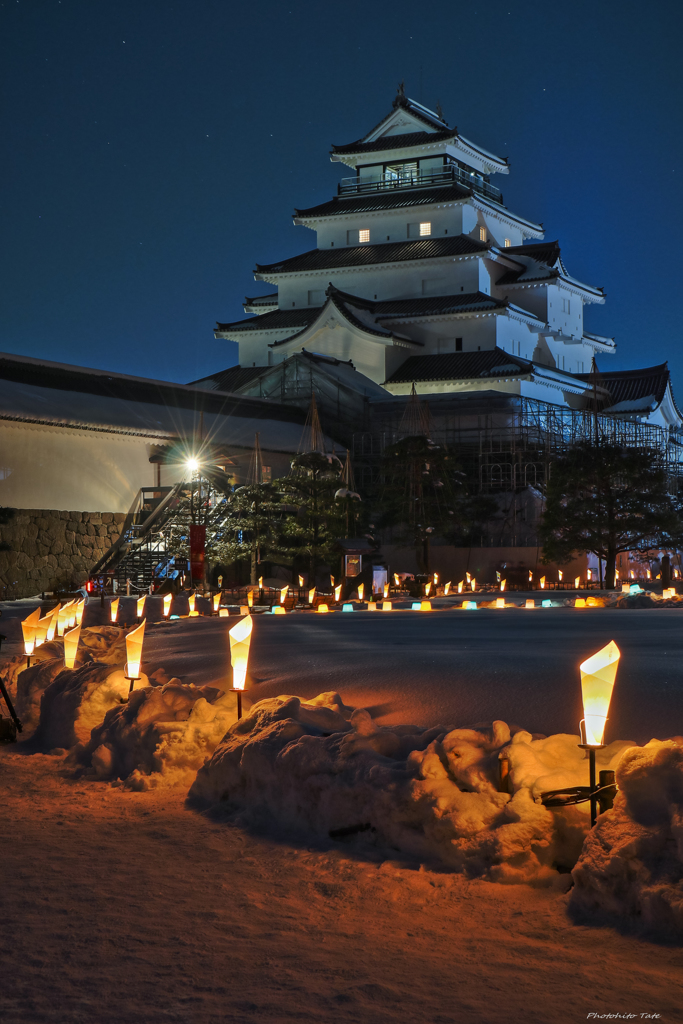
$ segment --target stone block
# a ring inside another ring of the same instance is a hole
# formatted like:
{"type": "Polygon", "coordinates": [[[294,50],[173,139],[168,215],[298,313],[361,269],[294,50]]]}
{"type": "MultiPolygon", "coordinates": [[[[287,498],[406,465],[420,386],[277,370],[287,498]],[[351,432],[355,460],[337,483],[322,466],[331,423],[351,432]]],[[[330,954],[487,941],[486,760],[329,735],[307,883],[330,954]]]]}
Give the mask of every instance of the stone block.
{"type": "Polygon", "coordinates": [[[77,533],[80,535],[85,535],[87,532],[87,525],[80,521],[77,525],[77,533]]]}
{"type": "Polygon", "coordinates": [[[108,530],[106,525],[101,525],[97,527],[97,532],[99,537],[106,538],[108,537],[108,530]]]}
{"type": "Polygon", "coordinates": [[[86,523],[86,531],[88,536],[93,537],[94,537],[96,532],[95,528],[92,524],[88,523],[87,525],[86,523]]]}
{"type": "Polygon", "coordinates": [[[65,543],[72,546],[75,542],[76,535],[74,531],[67,529],[65,533],[65,543]]]}
{"type": "Polygon", "coordinates": [[[64,510],[61,510],[57,513],[54,514],[61,520],[70,520],[73,514],[72,512],[64,510]]]}
{"type": "Polygon", "coordinates": [[[67,570],[71,569],[71,557],[63,554],[59,555],[57,561],[59,568],[67,570]]]}
{"type": "Polygon", "coordinates": [[[103,524],[111,524],[113,520],[113,513],[104,512],[101,517],[103,524]]]}
{"type": "Polygon", "coordinates": [[[51,548],[51,554],[58,556],[64,554],[64,546],[61,542],[56,540],[52,543],[51,548]]]}

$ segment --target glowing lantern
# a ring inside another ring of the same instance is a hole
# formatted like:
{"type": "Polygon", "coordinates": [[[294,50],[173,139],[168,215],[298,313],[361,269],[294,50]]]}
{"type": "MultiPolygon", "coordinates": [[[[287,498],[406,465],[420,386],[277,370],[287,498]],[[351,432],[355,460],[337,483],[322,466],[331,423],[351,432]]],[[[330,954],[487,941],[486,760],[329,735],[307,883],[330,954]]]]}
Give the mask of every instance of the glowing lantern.
{"type": "Polygon", "coordinates": [[[651,576],[651,572],[648,568],[648,570],[646,570],[646,575],[648,580],[652,578],[651,576]]]}
{"type": "Polygon", "coordinates": [[[345,603],[342,607],[342,612],[353,612],[354,610],[353,604],[349,603],[345,603]]]}
{"type": "Polygon", "coordinates": [[[299,585],[300,589],[304,587],[304,579],[303,577],[300,573],[298,576],[299,585]]]}
{"type": "Polygon", "coordinates": [[[240,608],[240,615],[249,615],[251,606],[247,605],[241,605],[240,608]]]}
{"type": "Polygon", "coordinates": [[[223,577],[222,575],[219,575],[217,581],[219,589],[223,590],[222,589],[222,585],[223,577]]]}
{"type": "Polygon", "coordinates": [[[39,647],[46,639],[48,629],[52,621],[52,614],[48,613],[47,615],[38,619],[35,632],[35,647],[39,647]]]}
{"type": "Polygon", "coordinates": [[[546,577],[542,576],[540,580],[540,587],[541,589],[545,589],[546,577]]]}
{"type": "Polygon", "coordinates": [[[502,579],[500,582],[500,588],[501,592],[504,592],[506,588],[506,579],[502,579]]]}
{"type": "Polygon", "coordinates": [[[245,686],[253,624],[253,618],[248,615],[242,619],[229,631],[231,664],[233,669],[233,689],[243,690],[245,686]]]}
{"type": "Polygon", "coordinates": [[[51,620],[48,626],[46,637],[47,641],[52,641],[54,637],[57,627],[58,615],[60,606],[59,604],[50,612],[51,620]]]}
{"type": "Polygon", "coordinates": [[[110,619],[112,623],[115,623],[117,620],[119,604],[119,598],[112,600],[110,607],[110,619]]]}
{"type": "Polygon", "coordinates": [[[389,585],[387,582],[383,587],[383,596],[385,599],[388,598],[389,594],[389,585]]]}
{"type": "Polygon", "coordinates": [[[195,610],[196,596],[194,592],[189,596],[188,601],[189,611],[191,615],[195,610]]]}
{"type": "Polygon", "coordinates": [[[364,597],[364,584],[362,583],[358,585],[357,591],[358,595],[358,599],[359,601],[363,601],[364,597]]]}
{"type": "Polygon", "coordinates": [[[281,605],[273,605],[271,608],[271,614],[276,615],[282,615],[286,614],[285,608],[281,605]]]}
{"type": "Polygon", "coordinates": [[[419,607],[421,611],[428,611],[432,610],[432,606],[430,600],[422,600],[419,607]]]}
{"type": "Polygon", "coordinates": [[[335,585],[335,577],[331,575],[330,577],[331,583],[331,585],[334,589],[335,585]]]}
{"type": "MultiPolygon", "coordinates": [[[[220,608],[219,611],[219,617],[230,617],[230,612],[228,608],[220,608]]],[[[245,613],[248,613],[248,607],[247,610],[245,613]]]]}
{"type": "Polygon", "coordinates": [[[470,573],[466,571],[466,579],[467,583],[470,583],[471,579],[471,577],[470,573]]]}
{"type": "Polygon", "coordinates": [[[58,637],[62,637],[68,624],[69,610],[69,601],[58,609],[57,626],[57,633],[58,637]]]}
{"type": "Polygon", "coordinates": [[[433,583],[429,582],[425,584],[425,596],[428,597],[430,593],[432,584],[433,583]]]}
{"type": "Polygon", "coordinates": [[[136,615],[139,620],[142,619],[143,615],[146,598],[146,596],[142,596],[136,600],[136,615]]]}
{"type": "Polygon", "coordinates": [[[476,579],[472,578],[470,582],[471,591],[474,592],[476,589],[476,579]]]}
{"type": "Polygon", "coordinates": [[[581,723],[581,743],[589,747],[602,747],[605,727],[621,651],[612,640],[610,643],[580,665],[584,718],[581,723]]]}
{"type": "Polygon", "coordinates": [[[630,584],[628,583],[622,583],[622,593],[630,593],[630,584]]]}
{"type": "Polygon", "coordinates": [[[163,600],[163,616],[168,618],[170,614],[172,599],[172,594],[168,594],[164,595],[163,600]]]}
{"type": "Polygon", "coordinates": [[[542,607],[544,608],[548,608],[552,607],[552,602],[549,600],[543,600],[542,603],[542,607]]]}
{"type": "Polygon", "coordinates": [[[37,626],[40,618],[40,606],[21,623],[24,645],[24,653],[29,659],[33,653],[35,645],[35,638],[37,626]]]}
{"type": "Polygon", "coordinates": [[[288,585],[281,589],[280,594],[280,604],[284,604],[286,599],[289,587],[288,588],[288,585]]]}
{"type": "Polygon", "coordinates": [[[85,597],[81,601],[77,602],[75,610],[76,612],[76,624],[81,626],[82,622],[85,608],[85,597]]]}
{"type": "Polygon", "coordinates": [[[458,584],[458,594],[462,594],[463,590],[464,581],[460,581],[458,584]]]}
{"type": "Polygon", "coordinates": [[[394,573],[394,578],[395,586],[398,588],[400,586],[400,582],[398,574],[394,573]]]}
{"type": "Polygon", "coordinates": [[[574,581],[574,588],[577,589],[580,587],[580,577],[577,576],[574,581]]]}
{"type": "Polygon", "coordinates": [[[388,600],[384,600],[382,603],[382,611],[392,611],[392,602],[388,600]]]}
{"type": "Polygon", "coordinates": [[[451,582],[449,581],[444,584],[444,595],[448,596],[451,585],[451,582]]]}
{"type": "Polygon", "coordinates": [[[673,573],[674,578],[677,579],[679,578],[680,574],[678,569],[676,568],[674,568],[673,573]]]}
{"type": "Polygon", "coordinates": [[[133,691],[135,681],[140,678],[141,672],[141,661],[146,619],[139,626],[126,635],[126,651],[127,655],[126,672],[126,678],[130,680],[130,688],[129,692],[133,691]]]}
{"type": "Polygon", "coordinates": [[[314,587],[309,590],[308,595],[308,603],[312,605],[314,602],[315,598],[316,588],[314,587]]]}
{"type": "Polygon", "coordinates": [[[533,572],[534,571],[530,570],[528,572],[528,582],[533,582],[533,572]]]}
{"type": "Polygon", "coordinates": [[[221,599],[222,595],[220,591],[213,595],[213,609],[214,613],[218,613],[221,599]]]}
{"type": "Polygon", "coordinates": [[[253,601],[254,599],[253,595],[253,591],[249,590],[247,594],[247,603],[249,608],[253,607],[253,601]]]}
{"type": "Polygon", "coordinates": [[[495,607],[498,609],[504,609],[505,607],[505,599],[503,598],[497,598],[495,607]]]}
{"type": "Polygon", "coordinates": [[[413,602],[411,605],[411,610],[420,610],[421,603],[419,602],[413,602]]]}
{"type": "Polygon", "coordinates": [[[76,623],[76,607],[77,603],[75,599],[70,602],[68,619],[67,622],[67,627],[73,627],[76,623]]]}
{"type": "Polygon", "coordinates": [[[560,570],[558,570],[558,579],[561,583],[563,579],[563,572],[560,570]]]}
{"type": "Polygon", "coordinates": [[[336,586],[334,590],[334,595],[335,603],[339,603],[342,587],[341,583],[340,585],[336,586]]]}
{"type": "Polygon", "coordinates": [[[258,583],[259,589],[262,589],[263,587],[263,577],[259,577],[258,583]]]}
{"type": "Polygon", "coordinates": [[[73,669],[75,665],[81,628],[80,624],[68,632],[64,636],[64,661],[66,669],[73,669]]]}
{"type": "Polygon", "coordinates": [[[526,609],[534,609],[535,607],[535,603],[534,599],[526,599],[525,606],[526,609]]]}
{"type": "Polygon", "coordinates": [[[326,603],[322,603],[317,606],[316,612],[324,614],[329,612],[329,608],[327,604],[326,603]]]}
{"type": "Polygon", "coordinates": [[[585,608],[586,606],[586,600],[583,598],[577,598],[575,601],[575,607],[578,608],[585,608]]]}
{"type": "Polygon", "coordinates": [[[465,610],[477,610],[477,603],[474,601],[464,601],[461,607],[465,610]]]}
{"type": "Polygon", "coordinates": [[[438,585],[439,577],[438,573],[434,573],[434,578],[433,576],[434,581],[434,585],[437,586],[438,585]]]}

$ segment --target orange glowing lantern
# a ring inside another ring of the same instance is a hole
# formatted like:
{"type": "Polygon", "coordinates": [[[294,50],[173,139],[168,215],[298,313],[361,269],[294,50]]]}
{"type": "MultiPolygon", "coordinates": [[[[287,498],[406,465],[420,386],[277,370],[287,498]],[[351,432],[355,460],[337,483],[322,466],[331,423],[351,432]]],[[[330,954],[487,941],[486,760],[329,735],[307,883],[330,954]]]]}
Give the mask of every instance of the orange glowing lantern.
{"type": "Polygon", "coordinates": [[[60,606],[59,604],[50,612],[51,620],[48,626],[46,637],[47,641],[52,641],[54,637],[57,628],[58,616],[60,606]]]}
{"type": "Polygon", "coordinates": [[[431,611],[432,609],[431,601],[427,600],[422,600],[420,603],[420,611],[431,611]]]}
{"type": "Polygon", "coordinates": [[[126,635],[126,647],[127,659],[125,676],[130,682],[130,687],[129,692],[132,692],[136,680],[140,679],[141,673],[141,661],[146,619],[139,626],[126,635]]]}
{"type": "Polygon", "coordinates": [[[501,592],[504,592],[506,588],[506,579],[502,579],[500,582],[500,588],[501,592]]]}
{"type": "Polygon", "coordinates": [[[558,581],[562,582],[563,578],[563,572],[560,570],[558,570],[558,581]]]}
{"type": "Polygon", "coordinates": [[[460,581],[457,586],[458,594],[461,594],[463,591],[464,581],[460,581]]]}
{"type": "Polygon", "coordinates": [[[247,605],[250,609],[253,605],[254,597],[252,589],[247,592],[247,605]]]}
{"type": "Polygon", "coordinates": [[[429,582],[425,584],[425,596],[428,597],[430,593],[432,584],[433,583],[429,582]]]}
{"type": "Polygon", "coordinates": [[[315,599],[316,590],[315,586],[309,590],[308,595],[308,603],[312,605],[313,604],[315,599]]]}
{"type": "Polygon", "coordinates": [[[392,602],[389,600],[384,600],[382,603],[382,611],[392,611],[392,602]]]}
{"type": "Polygon", "coordinates": [[[168,618],[170,614],[172,599],[172,595],[173,594],[169,593],[163,596],[163,617],[168,618]]]}
{"type": "Polygon", "coordinates": [[[136,600],[136,617],[140,620],[143,618],[144,608],[145,607],[146,595],[144,595],[136,600]]]}
{"type": "Polygon", "coordinates": [[[304,578],[300,573],[298,576],[299,585],[300,589],[304,587],[304,578]]]}
{"type": "Polygon", "coordinates": [[[64,663],[66,669],[73,669],[75,665],[81,629],[80,624],[64,634],[64,663]]]}
{"type": "Polygon", "coordinates": [[[192,593],[188,599],[188,603],[189,611],[191,615],[195,612],[196,594],[192,593]]]}
{"type": "Polygon", "coordinates": [[[336,586],[334,590],[334,595],[335,603],[338,603],[340,599],[342,587],[341,583],[340,585],[336,586]]]}
{"type": "Polygon", "coordinates": [[[450,580],[444,584],[444,595],[448,595],[450,590],[451,584],[450,580]]]}
{"type": "Polygon", "coordinates": [[[220,591],[213,595],[213,611],[216,615],[219,610],[222,595],[220,591]]]}
{"type": "Polygon", "coordinates": [[[358,600],[362,602],[364,599],[364,584],[362,583],[358,585],[357,592],[358,596],[358,600]]]}
{"type": "Polygon", "coordinates": [[[586,600],[583,598],[577,598],[575,601],[575,608],[585,608],[586,606],[586,600]]]}
{"type": "Polygon", "coordinates": [[[250,614],[242,619],[229,631],[231,664],[233,669],[233,689],[244,690],[248,665],[253,624],[253,619],[250,614]]]}
{"type": "Polygon", "coordinates": [[[468,584],[469,584],[471,580],[471,576],[469,572],[466,572],[466,580],[468,584]]]}
{"type": "Polygon", "coordinates": [[[389,590],[390,588],[389,583],[387,583],[383,585],[383,596],[385,599],[388,598],[389,594],[389,590]]]}
{"type": "Polygon", "coordinates": [[[316,613],[324,614],[329,612],[329,606],[325,603],[320,603],[316,609],[316,613]]]}
{"type": "Polygon", "coordinates": [[[35,648],[41,646],[46,639],[48,629],[52,621],[52,616],[51,612],[45,616],[38,619],[35,632],[35,648]]]}
{"type": "Polygon", "coordinates": [[[24,652],[30,662],[30,656],[34,653],[36,631],[40,616],[41,609],[40,606],[34,611],[21,623],[24,646],[24,652]]]}
{"type": "Polygon", "coordinates": [[[526,609],[534,609],[535,607],[535,603],[534,599],[526,599],[525,606],[526,609]]]}
{"type": "Polygon", "coordinates": [[[542,576],[540,580],[540,587],[541,589],[545,589],[546,580],[546,576],[542,576]]]}
{"type": "Polygon", "coordinates": [[[574,581],[574,588],[577,589],[580,587],[580,578],[581,577],[577,576],[574,581]]]}
{"type": "Polygon", "coordinates": [[[619,647],[612,641],[580,665],[584,718],[581,723],[581,739],[584,746],[597,748],[603,745],[605,727],[620,656],[619,647]]]}
{"type": "Polygon", "coordinates": [[[110,620],[112,623],[116,623],[118,614],[119,604],[119,597],[111,601],[110,608],[110,620]]]}
{"type": "Polygon", "coordinates": [[[470,587],[472,592],[476,591],[476,579],[472,578],[470,582],[470,587]]]}
{"type": "Polygon", "coordinates": [[[289,587],[287,584],[285,587],[281,589],[280,594],[280,604],[284,604],[286,599],[289,587]]]}
{"type": "Polygon", "coordinates": [[[394,578],[395,586],[398,588],[400,585],[400,580],[398,574],[394,573],[394,578]]]}
{"type": "Polygon", "coordinates": [[[505,607],[505,599],[503,598],[497,598],[495,607],[498,609],[504,609],[505,607]]]}
{"type": "Polygon", "coordinates": [[[533,572],[534,571],[530,570],[528,572],[528,582],[533,582],[533,572]]]}
{"type": "Polygon", "coordinates": [[[65,629],[68,627],[70,602],[68,602],[59,608],[57,620],[57,634],[59,638],[63,637],[65,629]]]}

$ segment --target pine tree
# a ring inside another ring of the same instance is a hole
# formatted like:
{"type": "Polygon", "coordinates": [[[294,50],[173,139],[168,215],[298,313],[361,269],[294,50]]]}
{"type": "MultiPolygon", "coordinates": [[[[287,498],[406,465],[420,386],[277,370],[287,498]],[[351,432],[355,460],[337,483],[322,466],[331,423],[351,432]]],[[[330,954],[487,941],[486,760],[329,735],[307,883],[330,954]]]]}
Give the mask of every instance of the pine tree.
{"type": "Polygon", "coordinates": [[[579,443],[552,464],[546,495],[545,509],[539,533],[543,548],[543,561],[565,563],[578,553],[591,552],[605,562],[605,586],[612,589],[615,581],[616,558],[618,553],[680,546],[683,529],[681,502],[678,497],[669,493],[667,475],[655,451],[585,441],[579,443]]]}
{"type": "Polygon", "coordinates": [[[315,581],[317,568],[323,564],[329,564],[338,556],[335,549],[336,541],[345,535],[345,510],[335,497],[341,482],[341,462],[334,456],[316,450],[294,457],[291,475],[276,482],[283,503],[290,513],[283,519],[280,540],[281,551],[308,569],[310,581],[315,581]]]}
{"type": "Polygon", "coordinates": [[[279,551],[278,543],[281,514],[280,496],[275,486],[269,483],[253,483],[237,488],[227,501],[224,508],[219,531],[212,549],[212,556],[217,562],[228,563],[250,560],[250,583],[257,583],[260,572],[260,563],[279,551]]]}

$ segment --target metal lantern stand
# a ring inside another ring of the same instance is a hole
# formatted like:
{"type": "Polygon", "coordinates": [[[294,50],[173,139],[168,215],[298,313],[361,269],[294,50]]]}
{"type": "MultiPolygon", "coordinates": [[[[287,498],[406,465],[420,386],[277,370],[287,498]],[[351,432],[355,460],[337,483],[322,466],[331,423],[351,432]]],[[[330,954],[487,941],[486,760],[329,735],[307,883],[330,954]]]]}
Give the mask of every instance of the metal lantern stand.
{"type": "Polygon", "coordinates": [[[591,828],[595,826],[597,818],[597,809],[599,804],[600,814],[612,808],[617,789],[615,778],[615,772],[611,770],[600,770],[597,786],[596,782],[596,750],[604,748],[604,745],[596,746],[580,743],[579,748],[589,751],[589,786],[579,786],[545,792],[540,796],[544,807],[564,807],[590,801],[591,828]]]}

